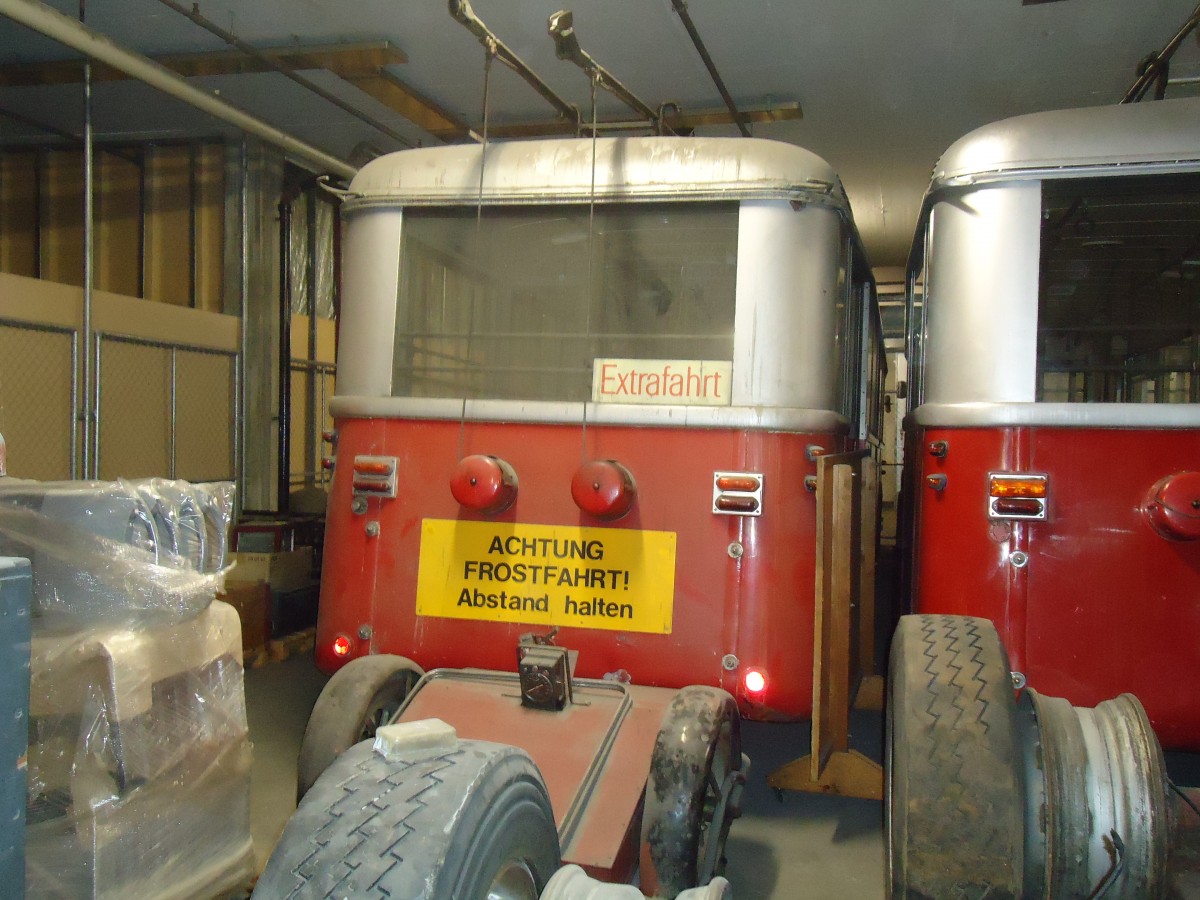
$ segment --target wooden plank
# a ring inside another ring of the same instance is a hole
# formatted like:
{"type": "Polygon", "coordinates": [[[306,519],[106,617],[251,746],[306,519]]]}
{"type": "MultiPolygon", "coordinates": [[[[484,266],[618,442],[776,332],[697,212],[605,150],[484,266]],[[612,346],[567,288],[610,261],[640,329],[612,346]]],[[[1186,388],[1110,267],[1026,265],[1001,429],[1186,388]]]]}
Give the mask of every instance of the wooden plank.
{"type": "Polygon", "coordinates": [[[192,208],[190,185],[192,162],[189,146],[164,146],[150,149],[146,156],[146,203],[144,295],[146,299],[182,306],[192,306],[191,256],[193,251],[191,226],[192,208]]]}
{"type": "Polygon", "coordinates": [[[820,778],[811,778],[812,765],[811,758],[807,756],[786,764],[770,774],[767,780],[770,787],[781,790],[794,790],[880,800],[883,796],[883,767],[855,749],[832,753],[823,768],[820,778]]]}
{"type": "MultiPolygon", "coordinates": [[[[95,167],[96,189],[95,219],[96,237],[94,248],[95,288],[129,296],[139,296],[142,274],[139,269],[141,232],[141,167],[111,154],[97,154],[95,167]]],[[[82,153],[77,156],[79,167],[83,166],[82,153]]]]}
{"type": "MultiPolygon", "coordinates": [[[[874,512],[878,491],[877,472],[867,450],[821,457],[817,460],[816,541],[814,592],[814,656],[813,711],[810,753],[775,770],[767,778],[771,787],[874,798],[882,797],[882,767],[849,747],[849,712],[862,681],[864,622],[874,628],[874,512]]],[[[868,703],[882,692],[882,679],[870,678],[865,684],[868,703]]]]}
{"type": "Polygon", "coordinates": [[[855,569],[857,517],[854,505],[856,474],[852,465],[834,465],[831,551],[833,572],[829,602],[830,617],[825,634],[828,645],[829,662],[828,683],[829,708],[826,712],[826,737],[833,752],[848,750],[850,693],[852,672],[852,607],[856,575],[855,569]]]}
{"type": "Polygon", "coordinates": [[[10,151],[0,156],[0,271],[36,278],[39,273],[38,258],[39,197],[38,164],[36,152],[22,151],[10,151]]]}
{"type": "MultiPolygon", "coordinates": [[[[878,674],[876,655],[876,544],[876,540],[860,540],[861,588],[859,594],[859,612],[858,633],[859,639],[858,670],[863,678],[878,674]]],[[[879,495],[880,481],[878,464],[872,457],[866,457],[862,462],[860,534],[869,536],[874,534],[879,515],[879,495]]]]}
{"type": "Polygon", "coordinates": [[[814,648],[813,701],[808,780],[819,781],[821,766],[833,748],[826,731],[827,713],[830,705],[829,688],[829,675],[831,664],[829,653],[830,598],[832,591],[832,557],[829,551],[832,525],[833,467],[827,458],[819,458],[817,462],[815,579],[814,584],[814,648]]]}
{"type": "MultiPolygon", "coordinates": [[[[386,68],[407,62],[405,54],[387,41],[340,45],[287,46],[261,49],[261,53],[291,70],[326,70],[340,77],[425,130],[444,140],[462,140],[470,136],[470,127],[432,100],[413,89],[386,68]]],[[[154,56],[155,61],[184,77],[263,73],[274,71],[273,67],[259,58],[237,51],[154,56]]],[[[82,83],[83,61],[74,59],[41,63],[0,66],[0,86],[21,86],[82,83]]],[[[125,80],[130,77],[122,71],[94,62],[92,76],[95,82],[125,80]]]]}
{"type": "MultiPolygon", "coordinates": [[[[572,135],[575,130],[574,123],[561,119],[544,122],[489,126],[489,137],[501,139],[572,135]]],[[[665,120],[673,130],[687,132],[699,127],[735,124],[732,116],[726,108],[710,109],[665,116],[665,120]]],[[[743,119],[751,124],[763,124],[803,119],[803,114],[800,104],[793,102],[741,110],[743,119]]],[[[603,134],[605,129],[632,123],[628,117],[598,121],[597,131],[603,134]]]]}
{"type": "Polygon", "coordinates": [[[424,130],[445,141],[462,140],[470,135],[470,127],[436,103],[413,89],[387,70],[380,69],[377,73],[362,75],[344,75],[345,79],[362,91],[398,113],[424,130]]]}

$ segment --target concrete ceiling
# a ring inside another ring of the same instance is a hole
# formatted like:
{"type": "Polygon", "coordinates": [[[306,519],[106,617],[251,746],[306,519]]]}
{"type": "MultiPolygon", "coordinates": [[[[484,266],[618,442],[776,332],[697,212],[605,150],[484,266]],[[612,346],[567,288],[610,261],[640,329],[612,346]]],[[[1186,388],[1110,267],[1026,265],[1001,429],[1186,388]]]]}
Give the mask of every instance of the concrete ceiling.
{"type": "MultiPolygon", "coordinates": [[[[990,121],[1030,111],[1116,102],[1133,81],[1139,61],[1170,39],[1193,11],[1196,0],[779,0],[689,0],[688,9],[738,106],[764,108],[799,101],[803,119],[754,125],[755,136],[797,143],[826,157],[842,177],[875,266],[901,265],[933,162],[955,138],[990,121]]],[[[388,42],[408,59],[388,66],[389,73],[448,114],[479,130],[483,120],[484,51],[474,36],[450,17],[445,0],[202,0],[196,8],[203,16],[256,48],[388,42]]],[[[572,8],[582,47],[651,106],[672,100],[689,112],[724,107],[669,0],[584,0],[572,8]]],[[[193,77],[191,82],[339,158],[400,148],[399,142],[274,72],[193,77]]],[[[230,133],[227,127],[139,83],[98,82],[93,89],[97,140],[165,139],[230,133]]],[[[473,0],[475,12],[556,91],[591,117],[590,83],[578,68],[556,58],[546,19],[570,0],[473,0]]],[[[125,48],[149,55],[228,51],[222,41],[157,0],[86,0],[86,24],[125,48]]],[[[0,86],[0,119],[0,146],[48,139],[31,121],[71,134],[81,132],[82,94],[77,84],[0,86]]],[[[489,126],[554,122],[554,110],[512,72],[496,64],[488,92],[489,126]]],[[[304,75],[413,143],[438,143],[437,139],[352,83],[326,70],[305,70],[304,75]]],[[[37,65],[78,55],[0,15],[0,67],[37,65]]],[[[1194,36],[1185,41],[1171,67],[1172,79],[1200,76],[1200,49],[1194,36]]],[[[598,98],[598,118],[625,118],[627,110],[605,93],[598,98]]],[[[50,7],[78,18],[79,3],[55,0],[50,7]]],[[[738,134],[733,125],[699,127],[697,134],[738,134]]],[[[1168,97],[1195,95],[1196,84],[1172,85],[1168,97]]]]}

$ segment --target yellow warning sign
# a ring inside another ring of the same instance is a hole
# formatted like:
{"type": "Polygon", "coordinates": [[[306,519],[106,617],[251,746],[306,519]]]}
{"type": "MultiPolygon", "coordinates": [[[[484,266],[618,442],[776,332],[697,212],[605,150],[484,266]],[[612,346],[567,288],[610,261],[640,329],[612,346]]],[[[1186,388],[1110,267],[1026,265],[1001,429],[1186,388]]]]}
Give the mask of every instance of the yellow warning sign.
{"type": "Polygon", "coordinates": [[[419,615],[655,633],[671,633],[677,535],[672,532],[427,519],[422,522],[416,608],[419,615]]]}

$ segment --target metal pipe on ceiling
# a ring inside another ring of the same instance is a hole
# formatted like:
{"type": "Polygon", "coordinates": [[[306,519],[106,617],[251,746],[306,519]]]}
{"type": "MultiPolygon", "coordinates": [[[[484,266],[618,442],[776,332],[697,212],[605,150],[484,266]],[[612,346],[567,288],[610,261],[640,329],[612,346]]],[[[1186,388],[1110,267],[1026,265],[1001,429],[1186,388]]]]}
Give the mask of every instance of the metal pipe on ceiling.
{"type": "Polygon", "coordinates": [[[656,132],[667,131],[674,133],[665,123],[662,116],[635,95],[581,47],[574,29],[572,12],[563,10],[553,14],[548,18],[547,29],[555,43],[556,55],[559,59],[571,61],[581,68],[589,77],[651,123],[656,132]]]}
{"type": "Polygon", "coordinates": [[[1139,68],[1139,77],[1119,102],[1123,104],[1141,101],[1152,84],[1156,86],[1155,99],[1163,99],[1168,81],[1169,64],[1173,55],[1188,35],[1200,26],[1200,5],[1198,5],[1180,29],[1161,50],[1148,56],[1139,68]]]}
{"type": "Polygon", "coordinates": [[[107,37],[60,13],[38,0],[0,0],[0,14],[125,73],[218,119],[279,148],[307,167],[351,179],[357,170],[339,159],[280,130],[193,86],[170,70],[148,58],[124,49],[107,37]]]}
{"type": "Polygon", "coordinates": [[[474,12],[469,0],[449,0],[449,11],[452,17],[470,31],[490,53],[523,78],[533,89],[556,109],[560,115],[574,123],[577,131],[582,127],[582,119],[579,110],[556,93],[522,60],[496,36],[474,12]]]}
{"type": "Polygon", "coordinates": [[[322,99],[336,106],[391,138],[403,146],[410,148],[414,146],[413,142],[381,122],[325,90],[315,83],[301,75],[294,69],[281,63],[276,59],[241,40],[235,35],[203,16],[195,5],[190,9],[172,0],[158,0],[161,3],[241,52],[248,55],[303,87],[322,99]]]}
{"type": "Polygon", "coordinates": [[[751,132],[743,117],[738,110],[701,38],[699,33],[688,12],[686,0],[672,0],[673,9],[680,18],[694,46],[706,67],[742,136],[751,137],[751,132]]]}

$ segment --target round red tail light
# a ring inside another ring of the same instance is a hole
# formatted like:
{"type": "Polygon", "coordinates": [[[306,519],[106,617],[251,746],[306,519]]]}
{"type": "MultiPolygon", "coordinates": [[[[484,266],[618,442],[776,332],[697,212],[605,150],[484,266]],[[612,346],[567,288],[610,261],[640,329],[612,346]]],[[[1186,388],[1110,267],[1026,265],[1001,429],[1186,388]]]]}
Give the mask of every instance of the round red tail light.
{"type": "Polygon", "coordinates": [[[620,518],[630,511],[637,498],[636,484],[629,470],[613,460],[597,460],[583,464],[572,478],[571,491],[574,502],[582,511],[598,518],[609,520],[620,518]]]}
{"type": "Polygon", "coordinates": [[[332,651],[335,658],[339,659],[343,659],[349,655],[353,648],[351,640],[345,635],[339,635],[332,641],[332,651]]]}
{"type": "Polygon", "coordinates": [[[499,513],[510,507],[516,498],[518,487],[517,477],[511,465],[498,457],[487,455],[472,455],[463,458],[458,464],[452,476],[450,484],[452,495],[462,506],[487,514],[499,513]]]}
{"type": "Polygon", "coordinates": [[[747,669],[743,676],[743,685],[747,693],[753,695],[758,695],[765,691],[767,684],[765,673],[758,669],[747,669]]]}

